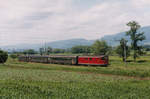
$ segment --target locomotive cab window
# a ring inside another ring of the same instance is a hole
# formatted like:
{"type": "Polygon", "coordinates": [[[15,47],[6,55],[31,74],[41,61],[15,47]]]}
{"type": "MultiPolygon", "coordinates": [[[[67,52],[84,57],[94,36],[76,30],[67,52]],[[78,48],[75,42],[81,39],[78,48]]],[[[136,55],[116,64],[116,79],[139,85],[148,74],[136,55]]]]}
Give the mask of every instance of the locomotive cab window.
{"type": "Polygon", "coordinates": [[[93,61],[93,59],[91,58],[88,59],[91,61],[93,61]]]}
{"type": "Polygon", "coordinates": [[[88,58],[83,58],[86,60],[88,60],[88,58]]]}
{"type": "Polygon", "coordinates": [[[102,57],[101,60],[105,60],[105,57],[102,57]]]}

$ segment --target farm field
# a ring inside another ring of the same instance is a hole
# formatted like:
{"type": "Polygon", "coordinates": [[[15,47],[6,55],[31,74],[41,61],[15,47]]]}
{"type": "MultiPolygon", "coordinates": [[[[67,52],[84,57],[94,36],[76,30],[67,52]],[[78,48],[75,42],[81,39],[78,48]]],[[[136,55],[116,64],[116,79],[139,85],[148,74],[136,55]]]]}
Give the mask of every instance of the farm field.
{"type": "MultiPolygon", "coordinates": [[[[50,99],[48,98],[57,99],[150,99],[150,56],[144,56],[138,59],[136,63],[132,62],[127,62],[127,64],[124,64],[119,57],[111,56],[110,59],[110,65],[107,67],[73,66],[65,65],[51,64],[29,63],[19,62],[16,60],[9,59],[7,63],[3,65],[1,63],[0,68],[0,98],[5,99],[50,99]]],[[[129,60],[133,60],[130,57],[129,60]]]]}

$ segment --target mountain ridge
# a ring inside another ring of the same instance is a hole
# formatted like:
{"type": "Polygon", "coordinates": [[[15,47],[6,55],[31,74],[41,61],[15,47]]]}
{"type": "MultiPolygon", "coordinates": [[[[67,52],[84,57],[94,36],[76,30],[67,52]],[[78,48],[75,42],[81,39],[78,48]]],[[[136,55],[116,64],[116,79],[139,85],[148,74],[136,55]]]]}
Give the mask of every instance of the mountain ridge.
{"type": "Polygon", "coordinates": [[[21,50],[19,51],[26,49],[32,49],[39,50],[39,48],[43,47],[47,46],[45,47],[51,46],[49,47],[56,48],[65,49],[70,48],[74,46],[81,45],[92,45],[94,42],[94,40],[79,39],[70,39],[68,40],[62,40],[58,41],[48,42],[44,44],[22,44],[7,46],[2,46],[1,48],[5,50],[14,50],[12,49],[17,50],[21,50]]]}
{"type": "MultiPolygon", "coordinates": [[[[121,32],[116,34],[110,35],[106,35],[100,39],[103,40],[107,41],[109,45],[115,46],[119,44],[119,40],[122,38],[124,38],[130,42],[130,37],[128,36],[126,36],[126,32],[121,32]]],[[[138,30],[138,32],[144,32],[144,34],[146,38],[146,40],[144,40],[139,44],[146,44],[144,45],[149,44],[150,44],[150,26],[145,26],[147,27],[143,27],[138,30]]]]}

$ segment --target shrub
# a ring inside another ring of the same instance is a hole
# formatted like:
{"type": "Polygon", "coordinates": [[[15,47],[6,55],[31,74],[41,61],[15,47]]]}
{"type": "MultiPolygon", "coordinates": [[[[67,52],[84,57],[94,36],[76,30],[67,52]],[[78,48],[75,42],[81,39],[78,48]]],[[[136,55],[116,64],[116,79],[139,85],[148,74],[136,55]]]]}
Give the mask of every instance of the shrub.
{"type": "Polygon", "coordinates": [[[4,51],[0,50],[0,63],[5,63],[7,61],[8,57],[8,53],[4,51]]]}
{"type": "Polygon", "coordinates": [[[24,50],[23,53],[24,54],[26,55],[27,54],[31,55],[36,54],[38,53],[33,49],[26,49],[28,50],[24,50]]]}
{"type": "Polygon", "coordinates": [[[10,57],[15,60],[18,56],[15,54],[11,54],[10,57]]]}
{"type": "Polygon", "coordinates": [[[92,44],[93,52],[95,55],[106,55],[109,51],[109,47],[107,43],[108,42],[101,40],[103,41],[98,40],[97,39],[93,45],[92,44]]]}
{"type": "Polygon", "coordinates": [[[78,45],[80,46],[75,46],[71,48],[71,52],[75,54],[82,53],[91,53],[91,48],[92,47],[88,46],[78,45]]]}

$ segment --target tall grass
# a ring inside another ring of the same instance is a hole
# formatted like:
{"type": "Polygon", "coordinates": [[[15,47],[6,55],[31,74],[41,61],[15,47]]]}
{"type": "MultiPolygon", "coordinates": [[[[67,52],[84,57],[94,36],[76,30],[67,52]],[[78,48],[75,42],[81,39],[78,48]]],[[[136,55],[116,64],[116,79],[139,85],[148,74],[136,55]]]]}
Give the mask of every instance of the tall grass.
{"type": "Polygon", "coordinates": [[[150,81],[147,79],[138,78],[141,77],[150,77],[150,65],[149,56],[145,56],[138,60],[139,62],[131,62],[127,63],[127,67],[123,62],[120,61],[121,59],[113,55],[110,59],[110,65],[107,67],[98,67],[76,66],[67,65],[51,64],[29,63],[20,62],[9,59],[5,65],[0,65],[0,98],[3,99],[59,99],[150,99],[150,81]],[[136,77],[130,77],[134,75],[136,77]],[[140,61],[139,60],[144,60],[140,61]]]}
{"type": "Polygon", "coordinates": [[[140,81],[141,82],[121,82],[123,81],[117,82],[114,81],[112,82],[99,83],[95,82],[91,83],[75,82],[54,82],[32,81],[28,82],[24,81],[0,81],[0,89],[1,87],[0,96],[1,98],[10,99],[50,99],[48,98],[57,99],[101,99],[149,99],[150,97],[150,91],[149,82],[144,82],[144,83],[140,81]]]}

